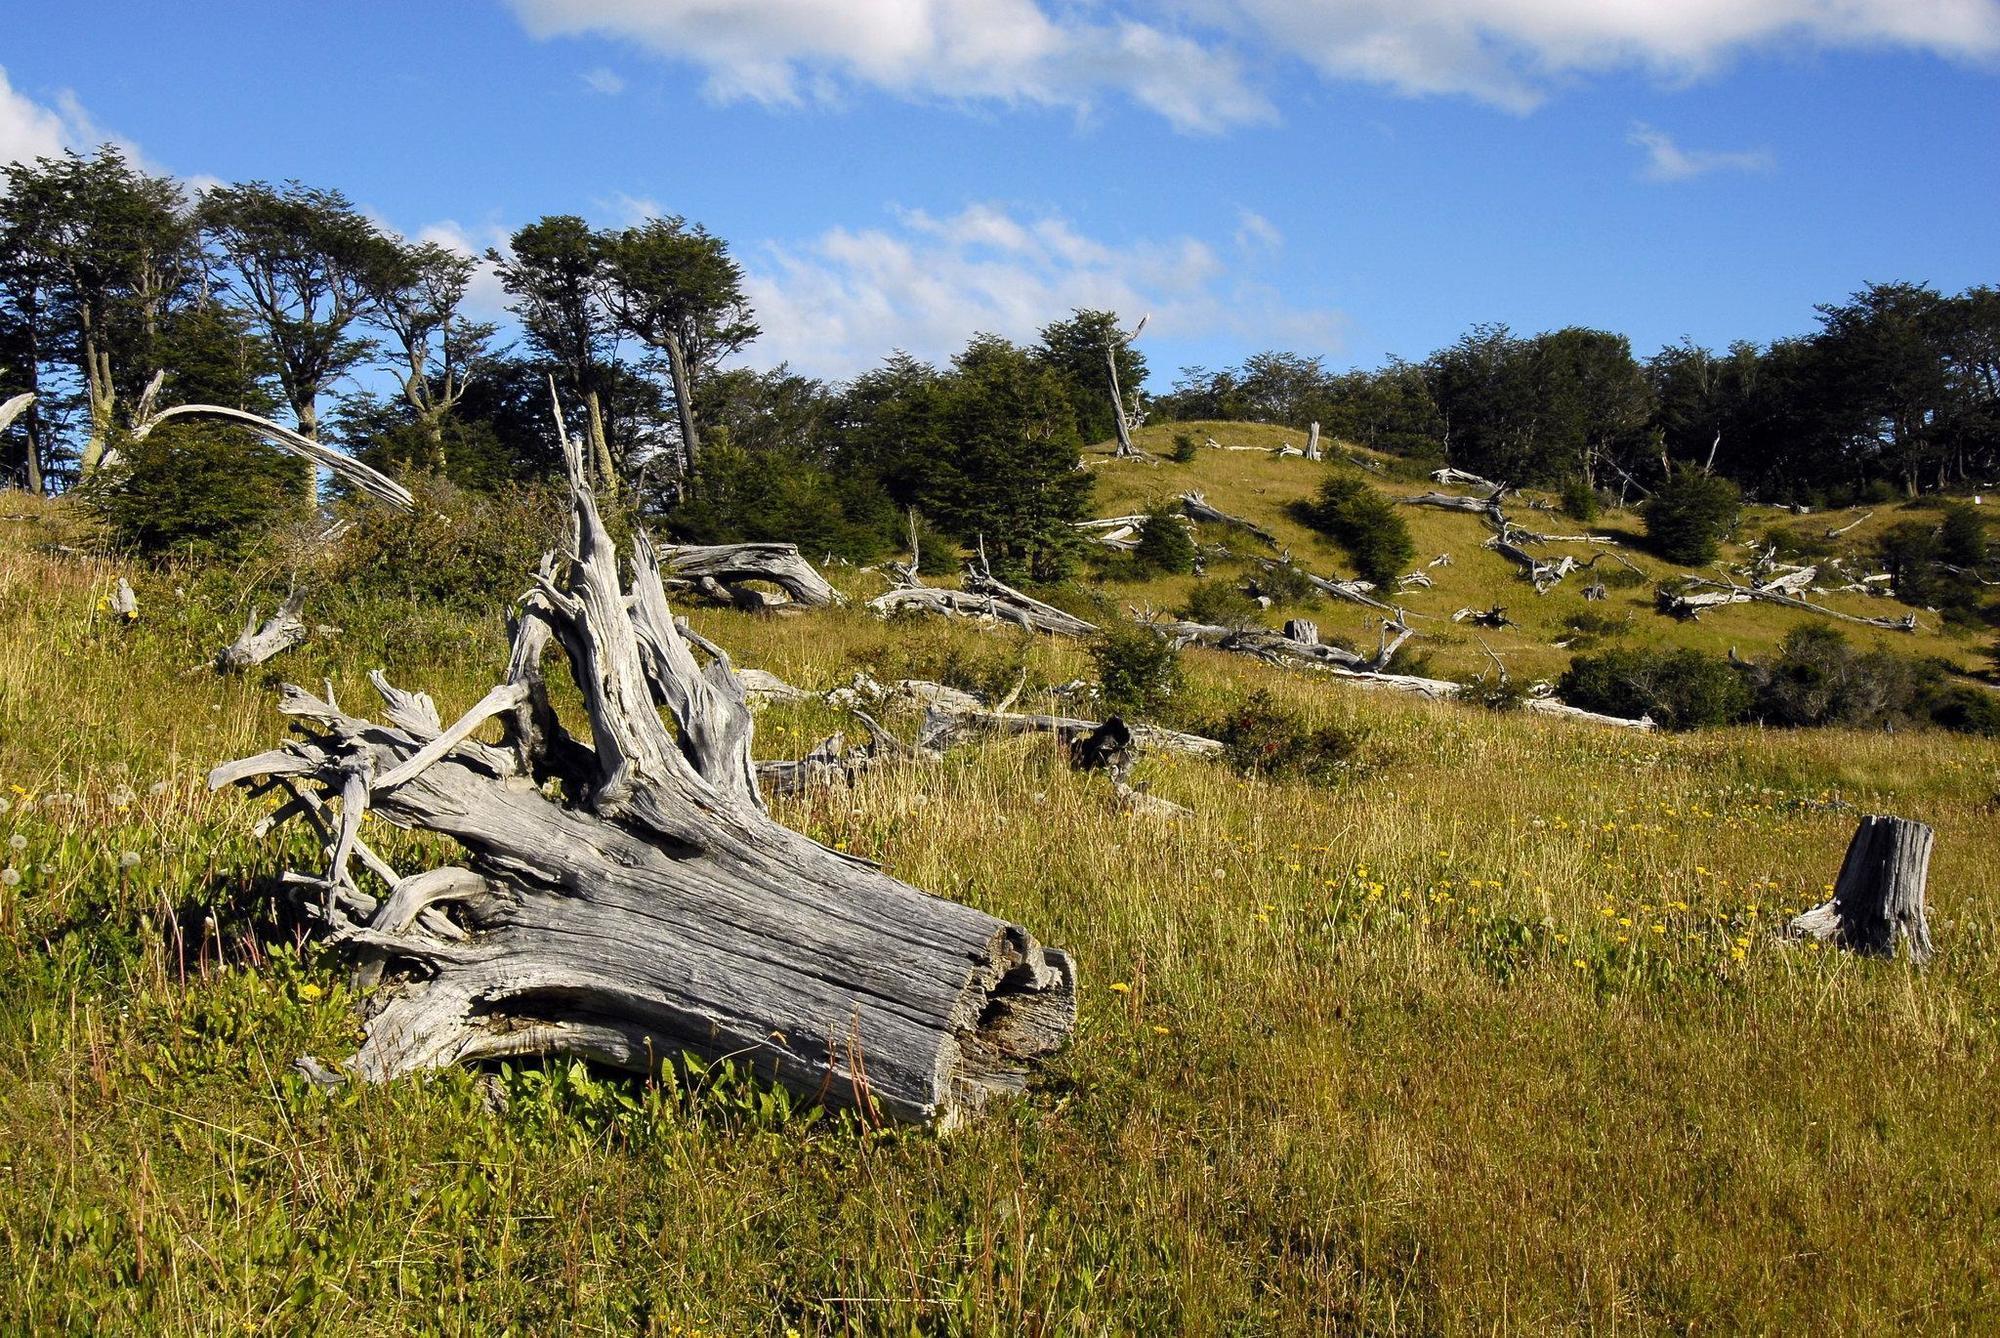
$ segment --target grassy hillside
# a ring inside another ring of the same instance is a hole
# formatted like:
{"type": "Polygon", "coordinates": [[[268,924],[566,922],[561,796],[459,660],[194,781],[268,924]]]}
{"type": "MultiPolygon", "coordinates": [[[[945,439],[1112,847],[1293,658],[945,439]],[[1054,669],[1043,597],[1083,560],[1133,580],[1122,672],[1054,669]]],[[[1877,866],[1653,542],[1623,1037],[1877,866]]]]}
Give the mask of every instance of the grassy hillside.
{"type": "MultiPolygon", "coordinates": [[[[1416,544],[1418,566],[1449,553],[1451,565],[1426,569],[1437,584],[1401,595],[1439,670],[1471,673],[1489,662],[1472,636],[1447,621],[1457,608],[1504,606],[1519,626],[1479,635],[1523,677],[1558,674],[1570,657],[1551,643],[1566,638],[1568,620],[1582,612],[1631,620],[1621,643],[1691,646],[1719,655],[1732,647],[1754,659],[1814,615],[1765,604],[1734,605],[1704,614],[1699,622],[1679,622],[1654,612],[1653,586],[1660,580],[1692,573],[1631,546],[1622,549],[1652,580],[1612,590],[1601,604],[1584,600],[1585,580],[1572,577],[1539,597],[1512,562],[1482,545],[1492,530],[1477,516],[1427,508],[1400,507],[1416,544]]],[[[1106,443],[1086,453],[1098,482],[1095,507],[1099,515],[1122,515],[1198,487],[1222,510],[1254,520],[1274,532],[1298,561],[1318,575],[1353,575],[1344,553],[1293,517],[1291,506],[1312,494],[1327,466],[1295,456],[1201,449],[1193,462],[1116,460],[1106,443]]],[[[1797,528],[1814,535],[1875,513],[1836,542],[1842,552],[1864,555],[1882,530],[1911,516],[1937,516],[1895,504],[1797,518],[1777,507],[1750,507],[1722,559],[1726,563],[1748,562],[1750,545],[1774,527],[1797,528]]],[[[1939,656],[1965,668],[1983,668],[1990,633],[1946,627],[1937,615],[1920,613],[1918,635],[1838,624],[1857,645],[1882,645],[1907,656],[1939,656]]],[[[1216,422],[1160,425],[1143,429],[1134,438],[1142,448],[1164,458],[1176,433],[1210,436],[1228,446],[1304,446],[1303,431],[1271,425],[1216,422]]],[[[1553,503],[1553,496],[1531,490],[1507,507],[1518,523],[1552,534],[1596,533],[1639,540],[1644,530],[1636,511],[1613,511],[1586,527],[1555,512],[1529,509],[1528,500],[1553,503]]],[[[1375,459],[1385,472],[1369,480],[1389,497],[1408,497],[1434,487],[1408,462],[1340,445],[1348,455],[1375,459]]],[[[1372,612],[1358,605],[1328,604],[1312,612],[1325,634],[1344,634],[1357,645],[1373,648],[1372,612]]],[[[1116,586],[1121,601],[1173,608],[1196,578],[1181,577],[1116,586]]],[[[1900,616],[1908,610],[1891,599],[1853,595],[1814,597],[1831,608],[1866,616],[1900,616]]],[[[1219,533],[1203,536],[1246,554],[1269,552],[1249,539],[1219,533]]],[[[1576,543],[1535,550],[1551,559],[1567,551],[1587,560],[1590,547],[1576,543]]]]}
{"type": "MultiPolygon", "coordinates": [[[[1354,742],[1348,775],[1330,788],[1247,779],[1218,764],[1148,758],[1141,773],[1196,814],[1175,823],[1120,815],[1099,783],[1070,774],[1044,740],[1006,741],[783,805],[782,818],[924,887],[1016,919],[1077,956],[1085,994],[1076,1039],[1025,1098],[957,1135],[859,1134],[722,1073],[651,1088],[572,1069],[439,1077],[325,1096],[289,1074],[292,1057],[351,1049],[357,1000],[284,912],[277,872],[311,857],[297,838],[253,839],[262,804],[204,791],[204,772],[280,737],[271,686],[279,675],[366,703],[372,666],[460,712],[495,680],[505,657],[499,619],[349,602],[329,632],[250,679],[222,680],[198,667],[242,618],[229,576],[134,571],[141,617],[126,627],[104,609],[117,569],[39,552],[42,525],[0,524],[0,1316],[37,1331],[849,1333],[1991,1331],[2000,1300],[2000,1162],[1985,1154],[2000,1088],[2000,757],[1990,743],[1941,734],[1734,731],[1653,737],[1347,692],[1236,657],[1192,652],[1188,714],[1218,713],[1253,690],[1354,742]],[[1775,944],[1770,929],[1824,893],[1859,812],[1890,811],[1938,826],[1931,899],[1940,958],[1928,971],[1775,944]]],[[[694,608],[693,623],[739,658],[811,688],[842,682],[856,666],[977,683],[1056,682],[1088,669],[1077,647],[961,625],[883,623],[854,608],[784,619],[694,608]]],[[[1220,505],[1270,522],[1322,571],[1334,561],[1283,515],[1316,467],[1231,452],[1189,466],[1101,464],[1103,513],[1195,481],[1220,505]]],[[[1414,512],[1421,548],[1455,554],[1449,581],[1413,607],[1505,602],[1530,628],[1492,638],[1522,668],[1560,660],[1536,641],[1574,593],[1537,598],[1478,543],[1473,519],[1414,512]]],[[[1784,631],[1769,609],[1725,609],[1691,630],[1634,610],[1646,633],[1760,650],[1784,631]]],[[[764,713],[759,754],[798,752],[835,721],[817,705],[764,713]]],[[[405,834],[370,833],[406,866],[440,858],[405,834]]]]}

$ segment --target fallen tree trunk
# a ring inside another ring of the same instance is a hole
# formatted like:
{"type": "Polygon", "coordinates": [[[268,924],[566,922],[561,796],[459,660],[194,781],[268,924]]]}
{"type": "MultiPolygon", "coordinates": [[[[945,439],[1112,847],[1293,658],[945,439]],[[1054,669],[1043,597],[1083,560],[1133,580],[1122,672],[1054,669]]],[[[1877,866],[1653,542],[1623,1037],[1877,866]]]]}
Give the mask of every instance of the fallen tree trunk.
{"type": "Polygon", "coordinates": [[[1690,583],[1682,589],[1661,589],[1656,596],[1656,604],[1660,611],[1679,618],[1693,621],[1705,610],[1737,603],[1764,602],[1809,612],[1858,625],[1908,632],[1919,630],[1915,611],[1899,617],[1872,617],[1852,614],[1815,604],[1785,591],[1783,578],[1764,586],[1747,587],[1701,578],[1691,578],[1690,583]]]}
{"type": "Polygon", "coordinates": [[[1095,625],[1034,598],[981,571],[967,569],[961,590],[925,587],[892,590],[869,601],[869,609],[882,615],[911,610],[1002,621],[1030,630],[1075,637],[1092,636],[1097,630],[1095,625]]]}
{"type": "Polygon", "coordinates": [[[1433,481],[1448,487],[1469,487],[1483,489],[1496,501],[1506,492],[1507,486],[1455,468],[1447,467],[1431,472],[1429,476],[1433,481]]]}
{"type": "Polygon", "coordinates": [[[1921,965],[1932,959],[1933,951],[1925,909],[1925,887],[1935,831],[1924,823],[1887,816],[1864,816],[1849,845],[1830,899],[1792,919],[1786,931],[1788,937],[1807,938],[1873,955],[1893,957],[1899,940],[1908,939],[1911,962],[1921,965]]]}
{"type": "Polygon", "coordinates": [[[924,893],[779,825],[766,814],[751,759],[752,720],[728,657],[676,623],[666,602],[658,557],[641,534],[628,588],[586,480],[579,447],[564,439],[576,521],[572,551],[559,570],[550,562],[523,605],[505,680],[455,725],[431,736],[436,714],[383,683],[391,724],[374,724],[291,687],[282,705],[304,735],[277,750],[217,768],[210,784],[285,782],[339,801],[339,825],[324,873],[295,880],[320,891],[336,942],[401,974],[374,996],[363,1043],[346,1068],[373,1081],[442,1066],[513,1055],[573,1056],[647,1073],[682,1053],[737,1062],[806,1096],[889,1119],[950,1124],[1024,1084],[1030,1067],[1061,1044],[1075,1023],[1075,974],[1067,954],[1042,947],[1024,928],[924,893]],[[456,840],[466,863],[405,877],[370,865],[389,887],[365,913],[351,866],[364,813],[456,840]],[[589,743],[568,736],[550,708],[540,664],[551,642],[559,646],[583,695],[589,743]],[[420,915],[450,906],[460,938],[426,929],[420,915]],[[503,722],[503,748],[470,742],[471,731],[495,716],[503,722]],[[562,801],[540,788],[560,781],[562,801]]]}
{"type": "Polygon", "coordinates": [[[1481,516],[1497,529],[1504,528],[1506,521],[1497,498],[1476,498],[1432,491],[1401,499],[1401,504],[1464,512],[1481,516]]]}
{"type": "Polygon", "coordinates": [[[779,586],[794,602],[811,607],[825,607],[844,603],[843,597],[801,555],[795,544],[766,542],[705,546],[683,545],[660,549],[667,573],[697,583],[708,578],[727,588],[754,579],[779,586]]]}
{"type": "Polygon", "coordinates": [[[263,663],[283,652],[304,643],[309,638],[308,630],[299,616],[303,606],[304,594],[295,588],[260,627],[255,608],[248,616],[241,632],[233,642],[218,652],[215,665],[218,672],[239,672],[263,663]]]}
{"type": "Polygon", "coordinates": [[[1182,494],[1179,500],[1184,514],[1192,521],[1222,525],[1243,530],[1269,546],[1276,547],[1279,541],[1272,532],[1250,520],[1223,512],[1208,503],[1203,493],[1197,490],[1182,494]]]}

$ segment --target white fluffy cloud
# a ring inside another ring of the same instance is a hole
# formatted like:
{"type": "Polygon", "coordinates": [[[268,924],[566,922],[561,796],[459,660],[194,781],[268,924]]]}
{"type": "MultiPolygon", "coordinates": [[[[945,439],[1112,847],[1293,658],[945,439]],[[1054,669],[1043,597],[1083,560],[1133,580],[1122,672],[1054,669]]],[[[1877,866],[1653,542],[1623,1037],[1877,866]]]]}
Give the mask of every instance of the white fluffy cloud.
{"type": "Polygon", "coordinates": [[[1700,77],[1746,49],[1785,44],[1826,47],[1903,47],[1974,60],[2000,55],[2000,0],[1182,0],[1161,6],[1122,0],[1062,3],[1057,0],[507,0],[537,36],[592,34],[621,38],[703,69],[713,95],[783,104],[835,98],[847,86],[868,86],[911,97],[1085,108],[1107,93],[1122,94],[1188,130],[1215,130],[1270,118],[1286,60],[1301,59],[1331,79],[1371,82],[1411,94],[1463,94],[1518,111],[1531,108],[1561,77],[1634,67],[1673,80],[1700,77]]]}
{"type": "Polygon", "coordinates": [[[1272,117],[1272,104],[1246,81],[1237,55],[1229,48],[1112,12],[1083,19],[1067,8],[1050,13],[1039,0],[507,0],[529,30],[539,37],[591,34],[627,39],[662,55],[691,62],[705,71],[712,96],[784,104],[836,99],[846,86],[871,86],[909,97],[1084,108],[1105,92],[1121,92],[1187,130],[1211,130],[1272,117]]]}
{"type": "Polygon", "coordinates": [[[1646,151],[1646,161],[1641,173],[1646,179],[1658,182],[1680,181],[1718,171],[1756,172],[1769,170],[1775,163],[1769,150],[1742,150],[1724,151],[1682,148],[1668,133],[1643,123],[1634,125],[1628,141],[1646,151]]]}
{"type": "Polygon", "coordinates": [[[58,96],[56,107],[45,106],[13,88],[4,68],[0,68],[0,164],[57,154],[65,148],[89,149],[103,137],[72,93],[66,91],[58,96]]]}
{"type": "Polygon", "coordinates": [[[748,292],[765,332],[747,353],[760,366],[785,361],[810,374],[845,378],[876,364],[893,348],[938,361],[958,351],[973,333],[990,332],[1025,341],[1075,308],[1113,309],[1129,322],[1151,312],[1147,338],[1174,339],[1230,334],[1263,346],[1331,347],[1339,343],[1341,319],[1333,312],[1291,306],[1274,289],[1233,276],[1208,244],[1186,236],[1109,245],[1084,234],[1064,218],[980,204],[949,216],[903,210],[886,226],[858,230],[835,228],[799,245],[769,245],[744,252],[748,292]]]}

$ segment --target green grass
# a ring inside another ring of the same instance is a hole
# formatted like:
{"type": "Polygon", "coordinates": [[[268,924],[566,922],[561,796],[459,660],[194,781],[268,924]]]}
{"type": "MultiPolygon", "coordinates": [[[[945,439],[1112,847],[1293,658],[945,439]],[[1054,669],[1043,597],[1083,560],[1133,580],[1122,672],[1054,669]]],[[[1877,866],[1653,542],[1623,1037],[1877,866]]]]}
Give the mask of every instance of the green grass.
{"type": "MultiPolygon", "coordinates": [[[[1077,1036],[1026,1096],[957,1135],[863,1134],[718,1071],[650,1088],[562,1066],[320,1094],[288,1074],[296,1054],[345,1055],[358,1013],[339,966],[297,935],[275,879],[312,856],[296,838],[253,839],[260,804],[203,789],[207,767],[278,739],[270,681],[190,673],[241,618],[224,576],[135,576],[142,616],[122,627],[100,608],[114,568],[40,556],[18,531],[0,538],[0,820],[0,944],[0,1315],[21,1331],[176,1332],[1133,1333],[1990,1332],[2000,1320],[2000,1161],[1987,1154],[2000,1079],[2000,758],[1992,744],[1940,734],[1730,731],[1662,738],[1369,695],[1217,653],[1192,652],[1186,713],[1197,718],[1262,687],[1307,721],[1352,732],[1362,763],[1337,787],[1265,783],[1187,759],[1146,759],[1140,774],[1196,814],[1176,823],[1120,815],[1099,781],[1070,774],[1044,740],[1011,740],[784,804],[780,817],[924,887],[1016,919],[1077,955],[1084,994],[1077,1036]],[[1931,896],[1940,957],[1928,971],[1778,945],[1771,930],[1823,894],[1861,811],[1891,811],[1938,827],[1931,896]]],[[[1058,682],[1084,669],[1079,647],[963,626],[882,623],[850,608],[786,620],[693,609],[695,624],[746,663],[827,688],[861,665],[984,681],[1058,682]]],[[[499,624],[385,605],[342,610],[343,627],[278,661],[277,673],[363,703],[371,666],[462,711],[493,682],[505,655],[499,624]]],[[[1284,487],[1313,466],[1234,453],[1203,479],[1215,503],[1283,526],[1284,487]]],[[[797,753],[837,721],[818,705],[765,713],[759,754],[797,753]]],[[[1176,479],[1175,466],[1103,466],[1105,511],[1176,479]]],[[[1417,513],[1420,535],[1474,573],[1475,523],[1417,513]]],[[[370,833],[405,867],[443,858],[407,834],[370,833]]],[[[1510,608],[1538,602],[1498,570],[1510,608]]]]}

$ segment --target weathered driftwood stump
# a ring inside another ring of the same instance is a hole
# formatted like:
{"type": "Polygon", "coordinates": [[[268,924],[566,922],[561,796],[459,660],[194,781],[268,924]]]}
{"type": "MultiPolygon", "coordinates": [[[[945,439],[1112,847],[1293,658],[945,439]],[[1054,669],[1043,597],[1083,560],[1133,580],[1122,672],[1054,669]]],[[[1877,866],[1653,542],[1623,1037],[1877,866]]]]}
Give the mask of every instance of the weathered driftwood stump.
{"type": "Polygon", "coordinates": [[[1933,829],[1924,823],[1887,816],[1865,816],[1849,845],[1832,898],[1791,920],[1787,932],[1790,937],[1814,939],[1874,955],[1894,956],[1898,938],[1908,938],[1911,961],[1923,965],[1933,954],[1924,903],[1928,864],[1934,839],[1933,829]]]}
{"type": "Polygon", "coordinates": [[[280,749],[218,768],[210,782],[282,789],[293,797],[276,817],[303,817],[324,836],[330,861],[323,875],[291,877],[315,890],[336,938],[361,955],[365,977],[389,970],[349,1070],[367,1080],[503,1056],[574,1055],[632,1071],[650,1071],[684,1053],[736,1061],[805,1095],[904,1121],[953,1123],[996,1093],[1020,1089],[1032,1064],[1061,1045],[1075,1022],[1075,976],[1068,955],[1041,946],[1025,928],[917,890],[778,824],[765,812],[751,758],[752,720],[728,656],[676,622],[666,602],[657,554],[642,534],[625,583],[575,450],[566,443],[575,514],[573,550],[561,565],[550,559],[520,609],[506,679],[454,726],[444,728],[429,698],[376,681],[389,723],[361,719],[293,687],[281,703],[303,735],[280,749]],[[400,877],[360,837],[364,812],[454,839],[466,854],[462,865],[400,877]],[[551,709],[541,663],[551,642],[560,647],[584,699],[589,741],[568,734],[551,709]],[[480,723],[499,719],[501,747],[470,740],[480,723]],[[350,862],[358,857],[383,889],[366,892],[350,862]]]}
{"type": "Polygon", "coordinates": [[[218,652],[215,664],[218,672],[239,672],[261,664],[281,653],[304,643],[310,634],[300,617],[304,599],[303,592],[294,589],[271,616],[260,624],[257,611],[252,610],[237,638],[218,652]]]}

